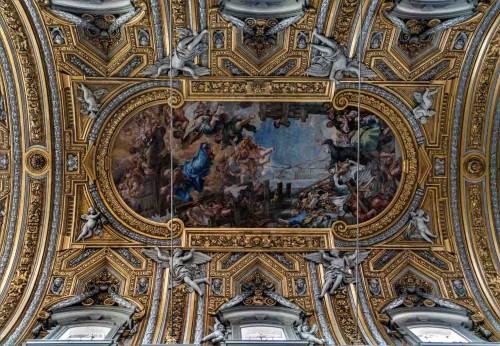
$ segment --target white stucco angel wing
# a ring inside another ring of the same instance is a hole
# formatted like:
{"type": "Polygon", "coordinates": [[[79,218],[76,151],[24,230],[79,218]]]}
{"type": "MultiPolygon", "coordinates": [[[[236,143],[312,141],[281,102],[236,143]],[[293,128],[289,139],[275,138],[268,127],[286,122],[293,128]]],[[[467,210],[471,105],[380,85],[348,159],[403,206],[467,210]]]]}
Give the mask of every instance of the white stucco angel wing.
{"type": "Polygon", "coordinates": [[[330,73],[331,68],[331,64],[312,63],[309,68],[305,71],[306,75],[312,76],[315,77],[328,77],[330,73]]]}
{"type": "Polygon", "coordinates": [[[314,253],[308,254],[304,256],[304,258],[317,264],[322,264],[325,266],[329,266],[330,264],[330,263],[324,260],[322,256],[321,252],[316,252],[314,253]]]}
{"type": "Polygon", "coordinates": [[[191,262],[198,265],[206,263],[212,260],[213,259],[209,256],[199,252],[195,252],[194,251],[192,260],[191,262]]]}
{"type": "Polygon", "coordinates": [[[358,250],[354,252],[346,254],[345,257],[349,268],[353,268],[357,264],[361,263],[367,258],[370,253],[370,250],[366,251],[360,251],[358,250]]]}
{"type": "Polygon", "coordinates": [[[168,56],[157,61],[152,65],[147,67],[141,71],[140,75],[145,76],[155,76],[158,74],[158,70],[161,65],[170,66],[170,57],[168,56]]]}
{"type": "Polygon", "coordinates": [[[160,250],[160,252],[163,258],[167,258],[167,260],[160,259],[158,256],[158,251],[155,249],[143,249],[142,252],[144,254],[151,259],[162,266],[164,268],[168,268],[170,264],[168,258],[170,257],[170,253],[168,251],[164,251],[160,250]]]}

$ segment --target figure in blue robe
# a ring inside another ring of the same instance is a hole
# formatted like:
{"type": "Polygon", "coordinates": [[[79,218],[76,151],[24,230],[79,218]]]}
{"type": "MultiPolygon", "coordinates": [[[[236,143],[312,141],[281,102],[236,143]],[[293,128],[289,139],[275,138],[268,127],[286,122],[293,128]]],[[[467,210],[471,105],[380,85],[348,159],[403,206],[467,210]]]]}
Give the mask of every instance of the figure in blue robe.
{"type": "Polygon", "coordinates": [[[189,161],[185,161],[182,167],[182,173],[184,177],[184,183],[180,186],[174,187],[176,196],[180,198],[184,202],[190,201],[191,197],[189,193],[191,189],[201,192],[204,190],[205,177],[209,175],[212,164],[213,155],[210,143],[205,142],[200,144],[200,148],[197,155],[189,161]]]}

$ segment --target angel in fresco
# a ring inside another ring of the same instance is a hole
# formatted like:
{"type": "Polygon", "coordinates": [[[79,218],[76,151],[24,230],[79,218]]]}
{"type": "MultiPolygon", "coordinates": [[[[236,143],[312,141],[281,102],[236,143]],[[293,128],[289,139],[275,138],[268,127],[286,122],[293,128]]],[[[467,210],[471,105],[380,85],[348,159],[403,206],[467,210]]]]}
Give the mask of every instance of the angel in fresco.
{"type": "Polygon", "coordinates": [[[304,256],[307,259],[317,264],[322,264],[325,270],[325,275],[323,288],[319,297],[321,300],[329,290],[330,294],[339,289],[343,289],[348,285],[355,281],[355,277],[348,271],[356,265],[360,263],[366,259],[370,252],[371,251],[356,251],[351,253],[347,253],[341,256],[338,250],[332,249],[328,254],[323,250],[304,256]]]}
{"type": "Polygon", "coordinates": [[[170,268],[172,272],[172,277],[173,281],[170,284],[170,289],[185,283],[187,287],[195,291],[198,295],[202,296],[205,294],[199,285],[204,283],[209,284],[208,278],[202,277],[198,265],[206,263],[210,261],[211,257],[195,251],[195,249],[191,249],[187,254],[184,254],[183,250],[179,248],[174,249],[172,257],[168,251],[162,251],[157,247],[154,249],[144,249],[143,253],[165,268],[170,268]]]}

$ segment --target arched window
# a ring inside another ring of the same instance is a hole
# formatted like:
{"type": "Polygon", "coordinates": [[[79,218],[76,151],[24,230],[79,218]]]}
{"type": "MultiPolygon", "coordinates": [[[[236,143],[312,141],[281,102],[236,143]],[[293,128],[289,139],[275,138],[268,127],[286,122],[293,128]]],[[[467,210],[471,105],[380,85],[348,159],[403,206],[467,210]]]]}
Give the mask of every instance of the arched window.
{"type": "Polygon", "coordinates": [[[289,340],[300,340],[295,330],[295,326],[301,321],[300,311],[283,307],[275,306],[265,306],[261,307],[251,306],[240,306],[225,310],[221,313],[221,317],[229,326],[230,332],[228,338],[228,344],[232,344],[230,340],[278,341],[289,340]]]}
{"type": "Polygon", "coordinates": [[[451,309],[437,307],[429,308],[417,307],[419,308],[400,308],[387,312],[391,319],[390,324],[393,330],[397,330],[407,343],[411,345],[441,344],[466,343],[475,343],[484,341],[475,335],[471,329],[473,324],[467,313],[451,309]]]}
{"type": "Polygon", "coordinates": [[[408,327],[408,330],[418,338],[422,342],[454,343],[466,343],[470,341],[469,339],[462,335],[454,329],[448,326],[421,325],[414,326],[408,327]]]}

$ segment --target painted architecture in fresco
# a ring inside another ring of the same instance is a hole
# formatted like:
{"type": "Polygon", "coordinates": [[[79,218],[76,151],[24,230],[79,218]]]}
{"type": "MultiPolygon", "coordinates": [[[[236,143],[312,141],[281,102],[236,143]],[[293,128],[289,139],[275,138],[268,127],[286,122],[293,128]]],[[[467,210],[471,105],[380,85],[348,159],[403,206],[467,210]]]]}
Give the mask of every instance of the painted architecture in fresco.
{"type": "Polygon", "coordinates": [[[398,189],[401,176],[401,157],[399,147],[392,130],[376,115],[362,111],[360,116],[356,109],[334,110],[329,104],[313,103],[269,103],[188,102],[182,108],[171,111],[168,106],[156,106],[139,113],[127,122],[117,135],[113,152],[113,176],[118,192],[129,207],[142,216],[157,221],[166,221],[173,204],[175,216],[184,220],[189,227],[286,227],[319,228],[329,227],[338,219],[350,224],[367,221],[377,215],[387,207],[398,189]],[[361,200],[356,202],[358,192],[361,200]]]}

